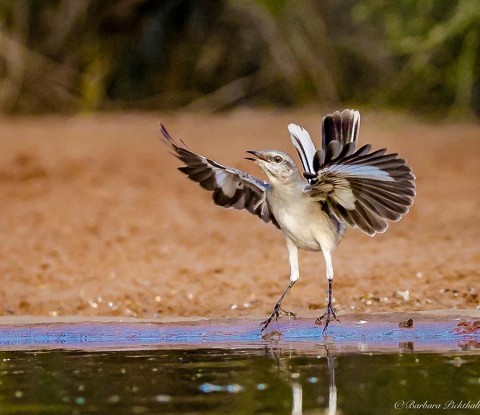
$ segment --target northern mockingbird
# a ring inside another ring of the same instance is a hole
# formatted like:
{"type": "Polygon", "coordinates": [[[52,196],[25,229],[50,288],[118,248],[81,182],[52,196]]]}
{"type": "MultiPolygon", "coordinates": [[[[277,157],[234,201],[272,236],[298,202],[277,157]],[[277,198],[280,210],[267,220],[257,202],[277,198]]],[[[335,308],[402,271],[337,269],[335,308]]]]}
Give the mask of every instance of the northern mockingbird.
{"type": "Polygon", "coordinates": [[[396,154],[386,154],[386,149],[372,151],[369,143],[356,150],[360,121],[359,111],[346,110],[327,115],[323,120],[321,148],[317,150],[306,130],[296,124],[289,124],[288,128],[292,142],[298,152],[304,171],[302,175],[292,158],[287,154],[278,150],[248,151],[253,157],[246,157],[258,164],[270,182],[260,180],[240,170],[225,166],[189,150],[182,141],[175,141],[161,124],[161,131],[166,142],[185,166],[178,168],[191,179],[213,193],[213,200],[216,204],[227,208],[244,209],[279,228],[285,236],[291,272],[289,284],[275,305],[271,314],[261,325],[262,333],[274,319],[278,320],[280,314],[295,315],[280,308],[282,301],[299,278],[298,249],[322,252],[326,263],[326,276],[328,283],[328,300],[325,313],[316,320],[316,324],[324,324],[324,333],[332,317],[338,321],[332,302],[332,287],[334,275],[332,261],[332,253],[344,236],[347,226],[360,229],[371,236],[385,231],[388,225],[387,220],[397,221],[405,214],[413,203],[415,192],[414,176],[405,161],[396,154]]]}

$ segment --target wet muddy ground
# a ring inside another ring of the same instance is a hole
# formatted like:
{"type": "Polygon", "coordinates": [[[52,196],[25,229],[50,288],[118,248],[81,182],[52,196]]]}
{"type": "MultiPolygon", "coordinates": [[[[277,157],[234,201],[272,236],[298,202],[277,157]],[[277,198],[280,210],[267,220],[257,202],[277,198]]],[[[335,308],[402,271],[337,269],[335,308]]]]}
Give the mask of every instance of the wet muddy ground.
{"type": "Polygon", "coordinates": [[[470,311],[447,316],[437,312],[362,314],[343,315],[341,322],[332,323],[324,333],[322,326],[315,325],[313,319],[303,318],[290,319],[284,318],[272,323],[268,329],[261,333],[259,319],[246,318],[214,319],[184,319],[180,321],[161,322],[156,319],[75,317],[66,318],[58,317],[0,317],[0,350],[59,349],[71,349],[95,351],[107,350],[166,348],[253,348],[273,347],[292,350],[302,353],[315,353],[321,345],[334,346],[340,353],[379,352],[429,352],[442,353],[454,351],[469,351],[480,354],[480,312],[470,311]]]}
{"type": "MultiPolygon", "coordinates": [[[[188,114],[117,114],[96,116],[11,118],[0,119],[0,305],[0,315],[109,316],[159,318],[186,316],[224,317],[265,316],[288,283],[288,260],[281,232],[245,212],[228,211],[212,205],[209,194],[176,170],[178,164],[158,139],[158,122],[164,122],[173,136],[183,138],[191,148],[222,163],[241,168],[261,178],[261,171],[243,159],[245,150],[275,148],[294,154],[286,127],[289,122],[301,124],[318,139],[322,111],[275,112],[246,110],[215,116],[188,114]]],[[[480,275],[480,183],[477,176],[480,151],[480,125],[431,123],[396,115],[365,113],[359,140],[372,143],[374,148],[385,147],[406,157],[417,177],[418,197],[409,214],[384,234],[371,238],[351,229],[334,254],[336,306],[340,313],[479,308],[478,282],[480,275]]],[[[321,315],[325,303],[325,271],[321,253],[301,253],[300,260],[301,278],[285,301],[285,308],[310,317],[321,315]]]]}

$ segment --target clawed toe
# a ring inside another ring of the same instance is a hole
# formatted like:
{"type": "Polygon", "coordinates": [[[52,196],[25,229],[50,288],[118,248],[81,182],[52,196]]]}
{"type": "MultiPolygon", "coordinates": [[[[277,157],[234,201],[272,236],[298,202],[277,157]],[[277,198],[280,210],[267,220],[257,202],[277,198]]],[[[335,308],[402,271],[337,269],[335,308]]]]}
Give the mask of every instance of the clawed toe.
{"type": "Polygon", "coordinates": [[[331,316],[335,320],[339,322],[340,321],[337,317],[336,313],[333,307],[329,304],[324,314],[318,318],[316,319],[315,323],[316,325],[320,325],[324,324],[323,332],[325,332],[331,320],[331,316]],[[325,318],[325,323],[324,321],[325,318]]]}
{"type": "Polygon", "coordinates": [[[284,298],[294,284],[296,280],[292,280],[278,301],[275,305],[272,312],[270,316],[260,324],[261,330],[262,333],[269,326],[274,318],[276,322],[281,314],[286,315],[290,318],[295,318],[295,314],[291,312],[283,310],[281,307],[281,303],[284,298]]]}
{"type": "Polygon", "coordinates": [[[334,320],[338,322],[340,322],[340,321],[337,317],[335,312],[333,309],[329,309],[331,310],[325,312],[323,315],[316,319],[315,324],[320,325],[322,324],[324,318],[327,324],[330,320],[330,317],[333,317],[334,320]]]}
{"type": "Polygon", "coordinates": [[[296,317],[295,313],[288,311],[284,310],[277,304],[274,308],[271,315],[265,320],[260,324],[261,329],[261,333],[262,332],[267,329],[267,328],[271,323],[273,320],[277,321],[280,317],[280,315],[284,315],[289,317],[290,318],[294,318],[296,317]]]}
{"type": "Polygon", "coordinates": [[[280,313],[283,315],[287,316],[289,318],[294,318],[294,319],[296,318],[296,314],[293,312],[285,310],[281,308],[280,309],[280,313]]]}
{"type": "Polygon", "coordinates": [[[276,312],[274,311],[271,315],[270,317],[265,320],[260,324],[261,330],[261,332],[265,331],[272,321],[274,318],[277,322],[278,320],[278,312],[276,312]]]}
{"type": "Polygon", "coordinates": [[[263,332],[270,324],[272,320],[272,319],[270,316],[269,318],[265,320],[260,324],[261,332],[263,332]]]}

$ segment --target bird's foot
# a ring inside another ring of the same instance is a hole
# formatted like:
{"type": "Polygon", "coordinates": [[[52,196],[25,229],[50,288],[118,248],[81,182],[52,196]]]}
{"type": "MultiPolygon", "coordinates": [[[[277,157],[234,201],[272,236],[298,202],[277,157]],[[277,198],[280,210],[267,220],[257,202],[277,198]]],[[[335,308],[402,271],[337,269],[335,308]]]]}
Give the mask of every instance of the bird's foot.
{"type": "Polygon", "coordinates": [[[332,316],[334,320],[338,321],[341,321],[337,318],[336,313],[334,308],[333,308],[331,303],[328,303],[325,313],[323,315],[316,319],[315,323],[316,325],[320,325],[324,324],[323,332],[324,334],[330,322],[332,316]]]}
{"type": "Polygon", "coordinates": [[[296,318],[296,314],[293,312],[280,308],[280,314],[281,314],[288,317],[289,319],[293,318],[294,319],[296,318]]]}
{"type": "Polygon", "coordinates": [[[294,318],[296,317],[295,313],[282,309],[280,303],[277,303],[274,307],[272,312],[270,316],[260,324],[261,330],[261,332],[265,331],[270,324],[273,320],[277,321],[280,317],[280,315],[284,315],[289,317],[290,318],[294,318]]]}

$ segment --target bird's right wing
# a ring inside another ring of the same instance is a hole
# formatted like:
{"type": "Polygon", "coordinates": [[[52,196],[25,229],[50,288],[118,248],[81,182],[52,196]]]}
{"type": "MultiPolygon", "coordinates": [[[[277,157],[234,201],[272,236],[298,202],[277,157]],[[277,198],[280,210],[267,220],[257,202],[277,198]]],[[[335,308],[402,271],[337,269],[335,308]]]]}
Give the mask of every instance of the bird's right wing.
{"type": "Polygon", "coordinates": [[[205,189],[213,192],[212,197],[215,204],[226,208],[245,209],[261,218],[265,222],[272,222],[275,226],[280,227],[270,210],[266,198],[266,190],[270,187],[269,183],[258,179],[240,170],[225,166],[189,150],[182,141],[179,143],[174,140],[162,124],[160,129],[164,139],[167,144],[173,150],[173,154],[186,165],[178,169],[185,174],[192,180],[198,183],[205,189]]]}

